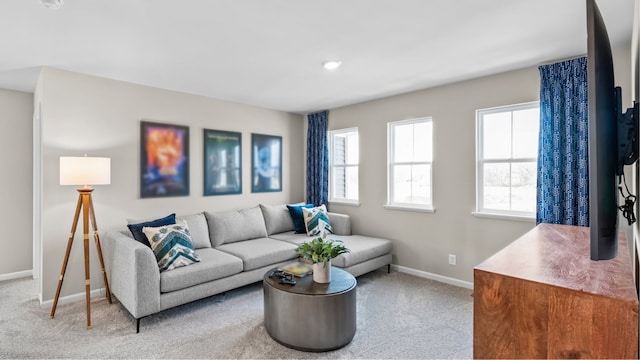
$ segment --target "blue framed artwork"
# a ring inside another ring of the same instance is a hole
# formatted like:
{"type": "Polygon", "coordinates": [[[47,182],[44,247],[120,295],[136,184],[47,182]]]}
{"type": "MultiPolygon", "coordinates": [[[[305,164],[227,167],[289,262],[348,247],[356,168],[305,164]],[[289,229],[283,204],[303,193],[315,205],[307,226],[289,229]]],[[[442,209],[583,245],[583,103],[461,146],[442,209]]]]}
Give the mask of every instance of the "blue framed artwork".
{"type": "Polygon", "coordinates": [[[169,197],[174,196],[189,196],[189,127],[183,126],[141,121],[141,157],[140,162],[141,166],[140,193],[141,198],[169,197]]]}
{"type": "Polygon", "coordinates": [[[252,192],[256,193],[263,192],[275,192],[282,191],[282,137],[269,135],[257,134],[252,134],[252,192]]]}
{"type": "Polygon", "coordinates": [[[225,131],[204,129],[203,132],[204,138],[203,142],[204,146],[204,196],[219,195],[242,194],[242,169],[241,146],[241,133],[225,131]]]}

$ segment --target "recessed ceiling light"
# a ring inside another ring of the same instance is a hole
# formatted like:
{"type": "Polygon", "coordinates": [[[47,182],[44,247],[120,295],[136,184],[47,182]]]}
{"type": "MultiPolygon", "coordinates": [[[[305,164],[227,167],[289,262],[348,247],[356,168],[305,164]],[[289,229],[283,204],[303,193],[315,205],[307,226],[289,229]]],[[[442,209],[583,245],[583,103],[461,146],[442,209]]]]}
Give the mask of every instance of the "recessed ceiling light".
{"type": "Polygon", "coordinates": [[[40,0],[40,3],[44,6],[50,9],[58,9],[62,7],[64,3],[63,4],[63,0],[40,0]]]}
{"type": "Polygon", "coordinates": [[[327,60],[329,61],[324,61],[322,64],[323,67],[328,70],[334,70],[338,68],[341,64],[341,61],[337,60],[327,60]]]}

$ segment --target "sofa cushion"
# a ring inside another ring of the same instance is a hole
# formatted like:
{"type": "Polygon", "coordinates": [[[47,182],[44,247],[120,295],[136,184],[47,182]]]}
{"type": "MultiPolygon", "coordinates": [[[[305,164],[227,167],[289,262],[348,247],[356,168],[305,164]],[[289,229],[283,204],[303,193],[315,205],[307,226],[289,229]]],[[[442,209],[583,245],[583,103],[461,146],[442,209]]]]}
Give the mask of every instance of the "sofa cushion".
{"type": "Polygon", "coordinates": [[[286,242],[268,238],[260,238],[250,240],[224,244],[217,247],[217,249],[238,257],[242,260],[244,265],[243,270],[248,271],[287,260],[293,259],[297,257],[295,250],[297,246],[286,242]]]}
{"type": "Polygon", "coordinates": [[[195,251],[201,261],[197,263],[160,274],[160,291],[164,293],[179,290],[207,282],[233,275],[241,272],[243,268],[243,264],[241,259],[227,253],[211,248],[202,248],[195,251]]]}
{"type": "Polygon", "coordinates": [[[315,206],[312,204],[294,204],[292,205],[287,205],[290,215],[294,224],[294,229],[296,233],[306,233],[306,229],[304,221],[304,216],[301,208],[312,208],[315,206]]]}
{"type": "Polygon", "coordinates": [[[291,231],[294,230],[294,224],[292,219],[289,213],[287,206],[283,205],[278,205],[274,206],[261,204],[259,205],[263,215],[267,232],[268,235],[291,231]]]}
{"type": "Polygon", "coordinates": [[[333,233],[333,229],[332,229],[325,205],[323,205],[309,209],[307,208],[302,208],[306,230],[307,235],[312,236],[322,236],[323,238],[328,234],[333,233]]]}
{"type": "Polygon", "coordinates": [[[147,237],[142,230],[144,226],[145,227],[156,227],[174,224],[176,223],[175,213],[162,218],[157,219],[153,220],[134,220],[128,219],[128,224],[127,226],[132,234],[134,239],[146,245],[146,246],[151,247],[147,237]]]}
{"type": "Polygon", "coordinates": [[[209,234],[209,230],[207,222],[204,213],[200,212],[200,213],[188,215],[180,216],[176,217],[176,221],[182,220],[186,222],[189,229],[194,246],[195,249],[206,248],[210,248],[211,244],[209,234]]]}
{"type": "Polygon", "coordinates": [[[332,259],[332,265],[343,268],[347,267],[390,253],[392,250],[392,244],[390,240],[371,237],[358,235],[345,236],[329,235],[326,239],[334,239],[343,241],[344,246],[350,250],[350,253],[342,254],[332,259]]]}
{"type": "Polygon", "coordinates": [[[302,234],[298,234],[293,231],[281,233],[270,235],[269,237],[276,240],[285,241],[295,245],[300,245],[305,242],[311,240],[312,238],[305,234],[307,233],[302,234]]]}
{"type": "Polygon", "coordinates": [[[143,231],[147,237],[157,261],[160,272],[167,271],[180,267],[186,266],[200,261],[193,248],[193,243],[190,237],[189,229],[183,220],[175,224],[157,227],[143,227],[143,231]]]}
{"type": "Polygon", "coordinates": [[[208,223],[212,247],[217,247],[223,244],[252,239],[266,237],[267,235],[264,218],[258,206],[252,208],[235,211],[215,212],[205,212],[208,223]]]}

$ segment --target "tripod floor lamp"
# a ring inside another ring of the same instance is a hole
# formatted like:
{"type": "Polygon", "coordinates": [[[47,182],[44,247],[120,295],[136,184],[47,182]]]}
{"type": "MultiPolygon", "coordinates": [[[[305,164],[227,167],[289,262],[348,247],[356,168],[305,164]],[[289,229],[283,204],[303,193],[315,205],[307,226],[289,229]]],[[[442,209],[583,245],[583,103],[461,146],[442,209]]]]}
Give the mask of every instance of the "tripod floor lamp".
{"type": "Polygon", "coordinates": [[[99,236],[95,218],[95,214],[91,195],[94,190],[89,185],[110,185],[110,158],[92,157],[83,157],[60,157],[60,185],[83,185],[77,189],[79,195],[70,235],[68,239],[65,255],[51,311],[50,318],[54,317],[68,262],[81,210],[82,210],[84,250],[85,284],[87,320],[87,328],[91,329],[90,291],[89,240],[89,228],[90,222],[94,232],[94,238],[100,262],[107,299],[112,304],[110,291],[106,274],[99,236]]]}

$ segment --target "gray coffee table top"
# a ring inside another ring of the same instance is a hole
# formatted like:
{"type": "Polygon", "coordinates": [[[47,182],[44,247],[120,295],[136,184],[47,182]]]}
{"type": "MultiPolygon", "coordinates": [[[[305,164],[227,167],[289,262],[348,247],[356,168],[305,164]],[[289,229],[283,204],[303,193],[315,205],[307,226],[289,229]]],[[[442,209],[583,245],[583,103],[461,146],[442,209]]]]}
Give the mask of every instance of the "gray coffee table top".
{"type": "Polygon", "coordinates": [[[357,283],[356,279],[349,273],[341,269],[332,266],[331,271],[331,282],[326,284],[317,283],[313,281],[313,276],[310,274],[303,277],[294,277],[297,283],[294,285],[280,284],[277,277],[269,278],[269,271],[265,276],[265,280],[269,285],[279,290],[302,295],[325,295],[338,294],[352,289],[357,283]]]}

